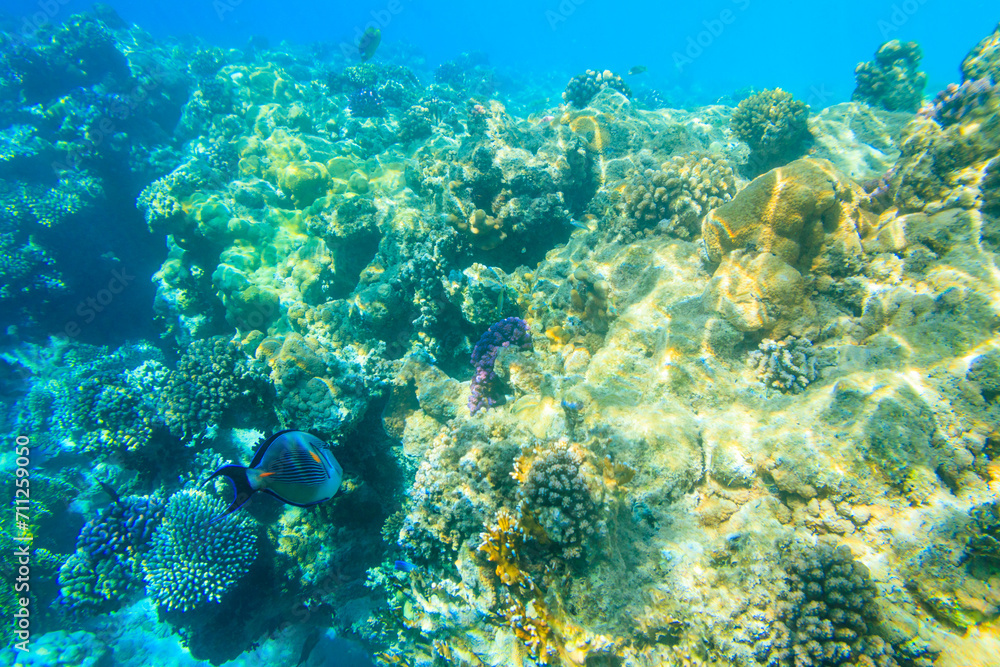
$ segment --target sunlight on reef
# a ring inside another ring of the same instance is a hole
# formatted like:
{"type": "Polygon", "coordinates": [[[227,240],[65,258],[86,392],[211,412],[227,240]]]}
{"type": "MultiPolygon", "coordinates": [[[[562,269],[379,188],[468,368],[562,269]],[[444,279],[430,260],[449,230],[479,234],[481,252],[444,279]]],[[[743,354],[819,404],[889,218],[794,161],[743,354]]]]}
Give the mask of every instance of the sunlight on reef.
{"type": "MultiPolygon", "coordinates": [[[[4,432],[31,443],[31,520],[2,527],[3,564],[15,572],[18,537],[31,537],[33,633],[31,653],[0,652],[0,664],[75,665],[618,665],[990,667],[1000,653],[1000,90],[997,34],[982,40],[963,62],[964,82],[926,96],[919,44],[891,40],[857,68],[854,100],[814,109],[780,88],[750,92],[695,109],[669,109],[653,90],[609,70],[588,70],[571,79],[561,100],[536,81],[522,95],[479,54],[464,54],[431,74],[388,39],[360,65],[329,45],[221,50],[192,41],[160,43],[99,7],[25,46],[1,45],[0,96],[21,119],[1,134],[4,306],[11,319],[0,348],[4,432]],[[87,248],[117,271],[144,265],[159,339],[98,347],[84,315],[66,322],[51,313],[61,290],[107,307],[120,295],[65,259],[52,230],[76,243],[96,220],[128,218],[111,196],[126,198],[136,239],[150,232],[163,252],[116,258],[111,239],[91,231],[87,248]],[[246,495],[300,468],[255,469],[259,442],[282,429],[310,431],[332,446],[345,470],[340,494],[315,506],[293,507],[260,492],[239,513],[214,521],[239,492],[246,495]],[[86,135],[152,61],[165,70],[105,144],[86,135]],[[226,465],[250,467],[257,485],[209,477],[226,465]],[[36,176],[69,151],[80,163],[53,180],[36,176]],[[126,195],[115,194],[107,174],[127,174],[126,195]],[[66,79],[39,79],[42,65],[66,79]],[[65,336],[40,336],[55,321],[65,336]]],[[[2,458],[13,499],[20,454],[2,458]]],[[[9,589],[0,599],[5,614],[24,606],[9,589]]]]}

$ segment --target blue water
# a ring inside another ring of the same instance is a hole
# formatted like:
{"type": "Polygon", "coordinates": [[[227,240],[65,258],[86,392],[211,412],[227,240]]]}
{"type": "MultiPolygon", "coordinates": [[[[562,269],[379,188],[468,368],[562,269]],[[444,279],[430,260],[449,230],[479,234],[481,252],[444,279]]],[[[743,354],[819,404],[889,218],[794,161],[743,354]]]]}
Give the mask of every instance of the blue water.
{"type": "MultiPolygon", "coordinates": [[[[937,90],[958,78],[956,64],[997,23],[996,3],[983,0],[952,3],[939,0],[892,0],[795,3],[759,0],[711,0],[707,2],[659,3],[637,0],[517,0],[484,2],[411,0],[383,0],[375,2],[290,3],[259,0],[159,0],[148,2],[109,2],[125,20],[140,25],[156,37],[195,35],[217,45],[243,47],[251,35],[263,35],[272,42],[352,41],[369,22],[383,28],[382,50],[399,41],[416,47],[433,67],[466,51],[484,51],[493,65],[523,71],[564,73],[566,78],[590,67],[623,71],[639,64],[649,67],[642,83],[660,89],[678,89],[699,102],[710,102],[740,87],[782,87],[818,107],[849,99],[854,86],[853,69],[858,62],[869,60],[877,47],[887,39],[916,40],[924,50],[923,70],[928,74],[928,91],[937,90]]],[[[4,0],[0,7],[20,17],[39,12],[40,0],[4,0]]],[[[86,9],[89,3],[67,0],[56,18],[86,9]]]]}

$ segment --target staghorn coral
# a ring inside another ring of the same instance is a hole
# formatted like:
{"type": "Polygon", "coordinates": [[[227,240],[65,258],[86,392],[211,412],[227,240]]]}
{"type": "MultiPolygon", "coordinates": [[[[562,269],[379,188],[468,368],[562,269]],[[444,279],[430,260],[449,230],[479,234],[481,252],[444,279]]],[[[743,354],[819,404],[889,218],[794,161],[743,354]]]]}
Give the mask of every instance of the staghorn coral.
{"type": "Polygon", "coordinates": [[[475,345],[472,353],[471,362],[475,369],[470,389],[469,407],[470,413],[474,414],[481,409],[487,409],[501,403],[503,399],[498,394],[500,388],[494,365],[501,350],[511,347],[524,350],[531,349],[531,336],[526,321],[516,317],[509,317],[491,325],[475,345]]]}
{"type": "Polygon", "coordinates": [[[916,111],[922,103],[923,90],[926,84],[926,73],[916,71],[923,53],[916,42],[901,42],[897,40],[892,40],[881,45],[872,61],[860,63],[855,70],[857,85],[852,95],[852,99],[879,106],[890,111],[916,111]]]}
{"type": "Polygon", "coordinates": [[[804,390],[818,378],[817,363],[811,340],[789,336],[781,341],[766,339],[761,342],[758,350],[749,353],[748,362],[755,376],[769,388],[777,389],[783,393],[798,393],[804,390]]]}
{"type": "Polygon", "coordinates": [[[747,144],[751,150],[748,169],[753,176],[790,161],[804,154],[811,136],[808,126],[809,107],[804,103],[794,99],[791,94],[778,88],[759,92],[740,102],[732,114],[730,126],[736,137],[747,144]]]}
{"type": "Polygon", "coordinates": [[[184,490],[172,496],[167,504],[163,520],[153,536],[149,553],[143,564],[147,593],[166,610],[190,611],[212,602],[218,603],[247,572],[256,555],[256,527],[254,521],[243,514],[233,514],[213,523],[225,510],[225,503],[199,490],[184,490]]]}
{"type": "Polygon", "coordinates": [[[609,70],[600,71],[588,70],[584,73],[576,76],[571,79],[562,95],[564,101],[579,108],[586,107],[598,92],[608,88],[618,91],[626,97],[632,97],[630,88],[619,75],[613,73],[609,70]]]}
{"type": "Polygon", "coordinates": [[[673,157],[657,170],[648,169],[632,177],[624,192],[626,214],[644,227],[655,225],[658,231],[687,239],[699,233],[701,217],[709,211],[731,200],[736,192],[736,180],[732,167],[726,159],[701,151],[695,151],[685,155],[673,157]]]}

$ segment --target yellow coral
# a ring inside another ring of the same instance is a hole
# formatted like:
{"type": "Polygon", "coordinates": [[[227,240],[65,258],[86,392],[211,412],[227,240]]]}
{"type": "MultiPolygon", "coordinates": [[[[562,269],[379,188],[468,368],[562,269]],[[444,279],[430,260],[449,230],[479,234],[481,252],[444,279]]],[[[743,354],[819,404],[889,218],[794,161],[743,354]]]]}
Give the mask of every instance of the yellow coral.
{"type": "Polygon", "coordinates": [[[523,541],[523,532],[516,517],[506,509],[501,509],[497,514],[496,525],[481,534],[482,543],[478,547],[479,551],[487,555],[489,561],[496,563],[496,574],[505,585],[510,586],[530,582],[528,575],[521,570],[517,562],[523,541]]]}

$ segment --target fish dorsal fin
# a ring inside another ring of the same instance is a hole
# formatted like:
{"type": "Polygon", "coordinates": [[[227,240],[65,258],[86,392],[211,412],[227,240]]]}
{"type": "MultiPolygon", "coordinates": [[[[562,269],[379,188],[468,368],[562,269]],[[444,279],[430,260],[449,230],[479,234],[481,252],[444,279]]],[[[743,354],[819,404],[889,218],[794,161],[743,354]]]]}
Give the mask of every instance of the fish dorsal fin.
{"type": "Polygon", "coordinates": [[[277,432],[271,435],[263,444],[259,446],[253,458],[248,467],[250,468],[254,468],[258,466],[263,458],[266,451],[275,440],[281,436],[290,433],[295,432],[295,429],[285,429],[277,432]]]}

